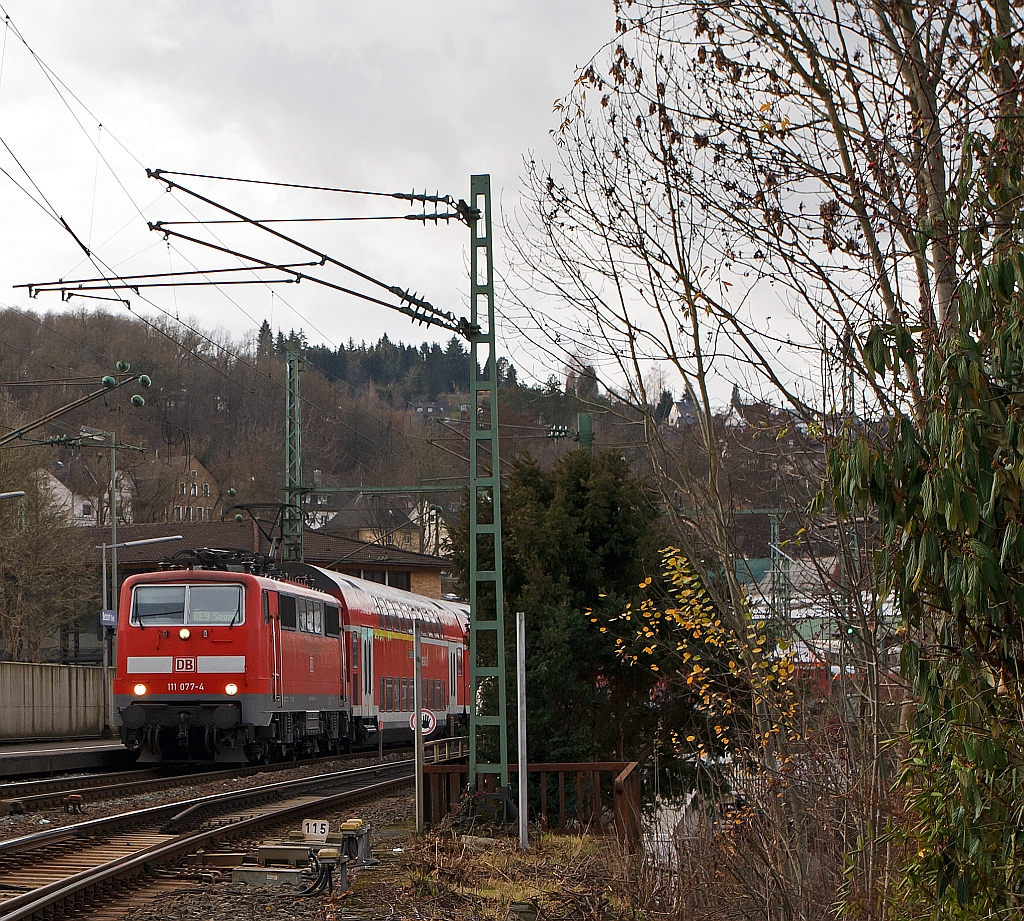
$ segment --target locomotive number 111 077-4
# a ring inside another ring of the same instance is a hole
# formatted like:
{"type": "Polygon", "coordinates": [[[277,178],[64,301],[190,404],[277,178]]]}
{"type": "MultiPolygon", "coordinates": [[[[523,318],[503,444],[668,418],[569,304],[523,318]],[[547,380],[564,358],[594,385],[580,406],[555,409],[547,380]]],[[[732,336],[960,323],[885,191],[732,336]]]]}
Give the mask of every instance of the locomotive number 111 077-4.
{"type": "Polygon", "coordinates": [[[191,682],[169,682],[166,689],[170,692],[177,691],[203,691],[204,687],[203,683],[191,682]]]}

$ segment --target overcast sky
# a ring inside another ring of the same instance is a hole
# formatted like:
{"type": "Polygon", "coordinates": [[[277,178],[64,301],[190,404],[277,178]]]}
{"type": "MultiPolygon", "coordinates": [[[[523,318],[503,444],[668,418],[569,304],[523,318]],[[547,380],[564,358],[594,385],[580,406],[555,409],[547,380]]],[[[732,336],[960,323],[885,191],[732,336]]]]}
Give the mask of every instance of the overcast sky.
{"type": "MultiPolygon", "coordinates": [[[[465,198],[471,173],[491,173],[496,205],[507,211],[516,207],[523,156],[552,157],[553,101],[569,92],[578,69],[614,34],[612,0],[352,3],[281,0],[277,2],[1,0],[3,10],[37,56],[37,62],[11,28],[4,31],[0,99],[0,165],[37,198],[45,198],[104,263],[121,273],[226,266],[225,257],[179,242],[172,249],[144,221],[188,218],[182,207],[145,176],[144,167],[382,191],[430,190],[465,198]]],[[[304,328],[312,343],[375,340],[383,333],[406,342],[449,338],[443,331],[431,332],[390,311],[304,284],[217,292],[186,290],[145,293],[162,310],[240,338],[266,317],[276,329],[304,328]]],[[[284,225],[287,229],[387,283],[413,290],[458,315],[466,314],[467,231],[460,225],[438,226],[398,222],[284,225]]],[[[0,176],[0,302],[40,311],[66,309],[54,294],[31,301],[14,284],[94,274],[70,235],[6,176],[0,176]]],[[[197,182],[194,187],[256,218],[405,214],[409,206],[387,200],[197,182]]],[[[223,241],[274,260],[300,256],[233,228],[219,228],[223,241]]],[[[512,341],[498,347],[526,371],[531,361],[512,341]]],[[[130,294],[133,310],[159,317],[159,311],[130,294]]]]}

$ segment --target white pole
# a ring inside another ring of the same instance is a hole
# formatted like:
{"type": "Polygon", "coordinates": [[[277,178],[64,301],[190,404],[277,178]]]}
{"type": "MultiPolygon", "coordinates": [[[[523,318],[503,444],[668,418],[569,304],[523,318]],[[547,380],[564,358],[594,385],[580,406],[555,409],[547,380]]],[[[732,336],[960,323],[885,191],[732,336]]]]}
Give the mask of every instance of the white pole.
{"type": "Polygon", "coordinates": [[[424,830],[424,796],[423,781],[424,751],[422,729],[422,678],[421,623],[417,618],[413,624],[414,692],[415,725],[414,732],[415,760],[415,799],[416,831],[421,834],[424,830]]]}
{"type": "Polygon", "coordinates": [[[110,509],[111,515],[111,599],[115,610],[118,606],[119,593],[117,583],[117,502],[116,479],[116,432],[109,433],[111,441],[111,483],[110,487],[111,493],[110,509]]]}
{"type": "Polygon", "coordinates": [[[517,639],[516,644],[517,666],[518,739],[518,802],[520,847],[524,850],[528,849],[529,843],[528,838],[527,815],[528,806],[527,797],[528,786],[527,779],[526,677],[525,632],[525,612],[516,612],[517,639]]]}

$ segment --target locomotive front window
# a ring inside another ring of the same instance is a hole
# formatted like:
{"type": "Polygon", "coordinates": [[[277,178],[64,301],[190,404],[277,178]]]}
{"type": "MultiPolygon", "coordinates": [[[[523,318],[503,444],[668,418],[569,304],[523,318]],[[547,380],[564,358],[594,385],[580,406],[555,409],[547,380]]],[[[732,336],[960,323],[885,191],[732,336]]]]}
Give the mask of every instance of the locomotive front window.
{"type": "Polygon", "coordinates": [[[231,626],[243,623],[244,615],[242,603],[242,587],[233,585],[190,586],[188,596],[188,623],[199,625],[225,625],[231,626]]]}
{"type": "Polygon", "coordinates": [[[184,623],[185,609],[185,586],[159,586],[154,585],[135,587],[131,620],[132,625],[179,625],[184,623]]]}
{"type": "Polygon", "coordinates": [[[184,586],[166,585],[140,585],[134,589],[131,623],[138,627],[187,624],[209,626],[233,626],[244,622],[242,586],[233,585],[184,586]]]}

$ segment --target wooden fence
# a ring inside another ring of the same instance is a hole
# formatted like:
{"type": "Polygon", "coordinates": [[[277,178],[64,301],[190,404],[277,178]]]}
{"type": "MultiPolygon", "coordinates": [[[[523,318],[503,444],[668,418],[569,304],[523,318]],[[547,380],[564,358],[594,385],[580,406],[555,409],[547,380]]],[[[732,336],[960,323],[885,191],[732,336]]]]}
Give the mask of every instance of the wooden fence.
{"type": "MultiPolygon", "coordinates": [[[[601,835],[615,834],[623,845],[633,849],[639,844],[641,833],[640,771],[637,762],[581,762],[577,763],[544,763],[527,765],[531,820],[557,833],[587,833],[601,835]]],[[[436,763],[424,765],[424,818],[427,825],[437,824],[447,815],[455,810],[468,786],[469,764],[436,763]]],[[[484,778],[483,793],[496,792],[491,790],[489,775],[484,778]]],[[[510,776],[518,773],[518,765],[509,765],[510,776]]]]}

